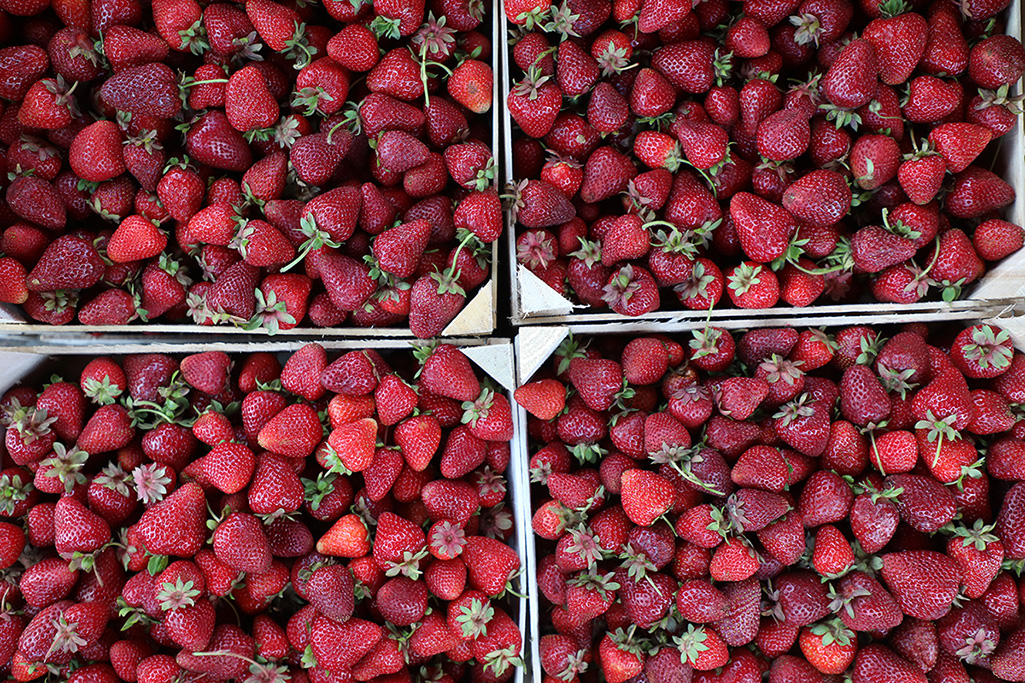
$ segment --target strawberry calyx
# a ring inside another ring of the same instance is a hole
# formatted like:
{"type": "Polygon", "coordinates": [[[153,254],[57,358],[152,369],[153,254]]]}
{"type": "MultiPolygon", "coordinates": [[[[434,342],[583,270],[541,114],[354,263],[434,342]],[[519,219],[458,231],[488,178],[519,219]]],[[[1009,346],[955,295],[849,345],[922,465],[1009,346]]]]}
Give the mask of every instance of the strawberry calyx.
{"type": "Polygon", "coordinates": [[[570,253],[568,256],[582,260],[588,268],[594,267],[596,264],[600,264],[602,259],[601,246],[600,242],[593,240],[589,240],[583,237],[578,237],[581,247],[575,251],[570,253]]]}
{"type": "Polygon", "coordinates": [[[903,0],[885,0],[877,5],[882,18],[892,18],[905,13],[908,9],[907,3],[903,0]]]}
{"type": "Polygon", "coordinates": [[[466,536],[464,527],[444,519],[433,526],[429,540],[430,547],[440,559],[453,559],[461,555],[466,544],[466,536]]]}
{"type": "Polygon", "coordinates": [[[700,401],[707,400],[709,396],[706,388],[696,383],[694,384],[689,384],[679,387],[673,391],[671,398],[684,404],[691,403],[696,403],[700,401]]]}
{"type": "Polygon", "coordinates": [[[594,463],[598,462],[600,458],[607,454],[607,450],[595,443],[579,443],[572,446],[571,453],[581,465],[588,463],[594,463]]]}
{"type": "Polygon", "coordinates": [[[603,574],[598,573],[597,566],[581,572],[572,578],[567,580],[567,585],[578,587],[597,593],[603,600],[610,600],[612,593],[620,589],[621,586],[614,580],[615,575],[614,571],[603,574]]]}
{"type": "Polygon", "coordinates": [[[295,30],[292,36],[285,41],[285,48],[281,53],[294,60],[293,67],[297,71],[302,69],[312,62],[313,57],[316,53],[317,49],[309,44],[306,34],[306,28],[305,23],[300,23],[296,21],[294,24],[295,30]]]}
{"type": "Polygon", "coordinates": [[[473,639],[487,636],[487,625],[494,616],[494,610],[489,601],[482,601],[477,598],[473,598],[469,605],[460,606],[460,613],[456,616],[456,620],[460,625],[464,638],[473,639]]]}
{"type": "Polygon", "coordinates": [[[170,611],[194,605],[195,599],[201,596],[201,591],[195,588],[192,580],[185,580],[179,575],[173,584],[169,582],[162,583],[156,595],[161,611],[170,611]]]}
{"type": "Polygon", "coordinates": [[[65,652],[76,653],[80,647],[84,647],[88,642],[78,634],[78,623],[68,621],[62,612],[51,624],[55,631],[51,645],[44,659],[50,658],[54,653],[61,652],[65,652]]]}
{"type": "Polygon", "coordinates": [[[419,579],[421,575],[420,562],[426,558],[429,554],[428,549],[424,548],[414,553],[407,550],[403,552],[402,560],[397,562],[393,561],[386,561],[382,563],[386,567],[385,576],[392,577],[402,575],[414,580],[419,579]]]}
{"type": "Polygon", "coordinates": [[[962,352],[966,359],[976,363],[983,369],[994,368],[1006,368],[1010,366],[1013,355],[1013,348],[1009,345],[1010,335],[1007,330],[996,331],[991,325],[980,325],[972,331],[972,342],[964,347],[962,352]]]}
{"type": "Polygon", "coordinates": [[[715,275],[709,272],[704,264],[699,261],[695,261],[688,277],[684,280],[673,287],[674,292],[680,297],[684,299],[688,299],[697,297],[702,298],[709,298],[709,292],[708,288],[716,279],[715,275]]]}
{"type": "Polygon", "coordinates": [[[558,361],[556,372],[560,376],[564,374],[568,371],[571,361],[576,358],[582,358],[587,357],[587,342],[582,343],[574,337],[571,330],[566,338],[562,341],[556,350],[554,356],[558,361]]]}
{"type": "Polygon", "coordinates": [[[972,634],[968,635],[965,639],[965,644],[955,651],[956,655],[968,664],[973,665],[977,664],[980,660],[984,660],[996,650],[997,643],[993,638],[988,629],[980,627],[972,634]]]}
{"type": "Polygon", "coordinates": [[[580,14],[574,13],[567,0],[563,0],[562,4],[557,6],[553,3],[551,6],[551,19],[541,28],[548,33],[557,33],[561,35],[560,42],[572,37],[580,37],[574,26],[575,22],[580,19],[580,14]]]}
{"type": "Polygon", "coordinates": [[[207,51],[210,47],[205,26],[202,19],[198,19],[191,26],[178,32],[181,42],[182,47],[187,48],[193,55],[200,55],[207,51]]]}
{"type": "Polygon", "coordinates": [[[451,56],[456,42],[454,29],[446,26],[447,17],[443,16],[436,18],[433,11],[429,11],[425,22],[410,38],[411,44],[418,49],[421,57],[425,59],[429,57],[433,60],[444,60],[451,56]]]}
{"type": "MultiPolygon", "coordinates": [[[[505,508],[504,504],[500,504],[494,507],[485,509],[480,512],[480,531],[481,535],[500,540],[507,539],[513,527],[514,522],[512,512],[505,508]]],[[[507,586],[506,591],[511,592],[507,586]]]]}
{"type": "Polygon", "coordinates": [[[476,176],[471,181],[474,189],[481,192],[486,190],[493,185],[497,176],[497,166],[494,157],[490,157],[484,168],[478,170],[476,176]]]}
{"type": "Polygon", "coordinates": [[[164,499],[168,492],[167,486],[171,484],[172,480],[165,466],[158,463],[145,463],[134,468],[131,474],[138,500],[145,506],[150,506],[164,499]]]}
{"type": "Polygon", "coordinates": [[[546,269],[556,258],[554,241],[550,235],[540,231],[535,230],[524,233],[517,241],[517,261],[530,269],[546,269]]]}
{"type": "Polygon", "coordinates": [[[638,66],[637,62],[631,63],[627,56],[629,49],[626,47],[618,47],[613,40],[609,40],[608,44],[602,50],[597,59],[598,66],[602,68],[603,75],[607,77],[621,73],[626,70],[638,66]]]}
{"type": "Polygon", "coordinates": [[[872,595],[867,589],[859,587],[838,592],[834,584],[831,582],[828,589],[828,596],[830,600],[829,607],[830,611],[834,613],[838,613],[843,610],[852,618],[855,616],[853,604],[854,600],[860,597],[868,597],[872,595]]]}
{"type": "Polygon", "coordinates": [[[847,127],[854,131],[858,130],[862,122],[862,118],[855,110],[847,109],[828,103],[823,103],[818,106],[820,110],[825,113],[826,120],[833,122],[836,129],[839,129],[847,127]]]}
{"type": "Polygon", "coordinates": [[[696,232],[688,229],[682,230],[674,224],[660,220],[653,220],[645,223],[643,227],[650,232],[655,227],[660,228],[653,233],[652,246],[662,249],[664,253],[682,254],[692,258],[697,257],[700,241],[694,239],[696,232]]]}
{"type": "Polygon", "coordinates": [[[191,656],[202,657],[232,657],[249,663],[250,676],[244,679],[241,683],[289,683],[288,665],[269,662],[262,662],[229,650],[216,650],[218,651],[191,652],[191,656]]]}
{"type": "Polygon", "coordinates": [[[189,388],[179,376],[171,387],[164,387],[160,389],[161,397],[165,399],[163,404],[128,397],[121,402],[129,412],[132,426],[150,430],[164,423],[178,424],[182,426],[191,426],[197,416],[185,417],[191,408],[188,399],[189,388]]]}
{"type": "Polygon", "coordinates": [[[515,223],[519,212],[525,205],[525,203],[522,195],[530,180],[525,179],[518,181],[510,181],[506,186],[507,194],[501,195],[501,197],[504,201],[504,207],[508,215],[510,223],[515,223]]]}
{"type": "Polygon", "coordinates": [[[259,34],[254,30],[244,36],[233,38],[232,45],[237,49],[233,55],[233,59],[243,62],[254,61],[262,61],[263,57],[259,53],[263,46],[259,41],[259,34]]]}
{"type": "Polygon", "coordinates": [[[798,367],[804,363],[800,360],[794,361],[784,358],[778,354],[774,353],[759,365],[759,369],[766,373],[764,379],[771,384],[782,381],[792,386],[806,374],[798,367]]]}
{"type": "Polygon", "coordinates": [[[681,634],[673,636],[673,642],[676,648],[680,652],[681,662],[685,664],[695,664],[703,653],[709,649],[709,645],[706,644],[707,634],[704,627],[689,623],[685,632],[681,634]]]}
{"type": "Polygon", "coordinates": [[[122,468],[121,465],[115,462],[111,462],[104,466],[100,473],[93,478],[93,481],[101,486],[124,496],[129,496],[132,491],[132,480],[131,475],[122,468]]]}
{"type": "Polygon", "coordinates": [[[762,266],[748,262],[742,262],[733,271],[728,278],[728,287],[736,292],[738,296],[744,295],[753,287],[762,281],[759,276],[762,270],[762,266]]]}
{"type": "Polygon", "coordinates": [[[105,69],[108,65],[103,50],[102,35],[99,39],[94,40],[89,36],[82,34],[77,40],[75,45],[71,46],[68,51],[68,57],[73,59],[80,57],[89,62],[94,66],[101,67],[105,69]]]}
{"type": "Polygon", "coordinates": [[[74,489],[76,485],[84,485],[88,481],[85,475],[81,471],[90,457],[87,452],[74,446],[69,450],[61,442],[54,442],[53,447],[54,455],[42,461],[39,466],[47,468],[44,476],[55,478],[63,484],[65,492],[70,494],[74,489]]]}
{"type": "Polygon", "coordinates": [[[644,655],[645,649],[641,640],[635,638],[635,634],[637,627],[635,623],[627,629],[618,628],[613,632],[609,634],[609,639],[615,644],[617,649],[640,657],[644,655]]]}
{"type": "Polygon", "coordinates": [[[835,644],[845,647],[855,640],[856,636],[839,618],[833,617],[814,625],[810,628],[810,632],[815,635],[820,637],[823,646],[827,646],[835,644]]]}
{"type": "Polygon", "coordinates": [[[787,426],[802,418],[808,418],[815,414],[812,406],[816,401],[809,393],[805,392],[798,397],[784,404],[779,411],[774,414],[772,418],[780,420],[781,426],[787,426]]]}
{"type": "Polygon", "coordinates": [[[692,352],[690,357],[698,359],[714,355],[719,353],[719,343],[724,332],[721,328],[706,327],[699,329],[692,330],[692,337],[688,345],[692,352]]]}
{"type": "Polygon", "coordinates": [[[41,292],[40,295],[44,302],[43,306],[46,311],[56,314],[61,314],[68,310],[77,308],[79,298],[77,292],[66,290],[56,290],[51,292],[41,292]]]}
{"type": "Polygon", "coordinates": [[[919,383],[909,382],[910,378],[916,371],[912,368],[901,370],[892,369],[880,362],[878,366],[879,378],[887,392],[899,394],[902,399],[906,398],[908,392],[918,387],[919,383]]]}
{"type": "Polygon", "coordinates": [[[627,209],[628,213],[633,213],[639,215],[646,221],[653,220],[655,216],[654,211],[648,207],[653,201],[652,197],[645,196],[635,183],[634,179],[630,179],[627,184],[627,189],[620,194],[625,197],[628,204],[627,209]]]}
{"type": "Polygon", "coordinates": [[[723,53],[718,46],[713,53],[712,68],[716,85],[721,86],[730,78],[733,68],[733,51],[723,53]]]}
{"type": "Polygon", "coordinates": [[[587,567],[592,567],[604,558],[604,552],[599,543],[599,539],[596,533],[587,526],[566,529],[570,539],[565,548],[566,554],[575,555],[584,561],[587,567]]]}
{"type": "Polygon", "coordinates": [[[680,476],[687,481],[705,491],[717,496],[721,496],[725,494],[701,479],[693,470],[693,466],[705,461],[701,454],[702,446],[686,447],[676,444],[663,443],[659,450],[649,455],[649,459],[656,464],[665,464],[669,466],[680,476]]]}
{"type": "Polygon", "coordinates": [[[81,112],[76,101],[72,96],[80,81],[75,81],[69,86],[62,75],[57,75],[55,79],[49,78],[43,80],[46,90],[55,96],[54,103],[57,106],[66,108],[75,118],[81,116],[81,112]]]}
{"type": "Polygon", "coordinates": [[[467,401],[460,404],[464,412],[461,418],[461,423],[476,427],[479,420],[488,418],[490,409],[494,403],[495,394],[492,389],[485,387],[478,398],[474,401],[467,401]]]}
{"type": "Polygon", "coordinates": [[[141,606],[137,606],[129,605],[123,596],[119,596],[116,601],[116,606],[119,608],[118,617],[126,618],[121,630],[126,630],[136,625],[148,625],[154,623],[154,620],[147,615],[141,606]]]}
{"type": "Polygon", "coordinates": [[[635,550],[629,542],[623,548],[619,556],[622,561],[621,567],[627,570],[627,575],[636,582],[643,580],[647,580],[650,585],[657,590],[657,587],[652,580],[651,575],[658,572],[658,567],[652,562],[644,552],[635,550]]]}
{"type": "Polygon", "coordinates": [[[568,683],[577,679],[581,673],[585,673],[590,666],[586,660],[588,656],[587,650],[581,649],[565,656],[563,670],[555,674],[555,678],[564,681],[568,683]]]}
{"type": "MultiPolygon", "coordinates": [[[[80,551],[75,551],[71,553],[70,557],[63,555],[61,556],[70,560],[68,566],[69,571],[76,571],[93,572],[95,569],[95,564],[98,557],[104,549],[112,544],[107,545],[90,553],[84,553],[80,551]]],[[[96,572],[95,576],[99,586],[103,586],[103,581],[100,574],[96,572]]]]}
{"type": "MultiPolygon", "coordinates": [[[[429,276],[437,282],[437,294],[442,295],[450,293],[465,297],[466,293],[458,281],[461,273],[461,268],[457,268],[459,254],[468,245],[480,243],[472,231],[466,230],[458,245],[449,258],[450,265],[442,272],[435,271],[429,276]]],[[[471,245],[471,249],[476,248],[471,245]]]]}
{"type": "Polygon", "coordinates": [[[398,18],[392,18],[382,15],[378,15],[368,24],[367,28],[376,36],[378,40],[385,39],[399,39],[401,36],[400,26],[402,21],[398,18]]]}
{"type": "Polygon", "coordinates": [[[510,667],[520,667],[525,666],[522,659],[517,653],[519,648],[511,645],[507,647],[494,650],[485,655],[483,662],[484,671],[489,671],[495,676],[501,677],[510,667]]]}
{"type": "Polygon", "coordinates": [[[927,430],[926,438],[929,443],[936,443],[936,452],[931,465],[936,466],[940,455],[944,438],[950,441],[960,440],[961,436],[960,432],[954,426],[958,417],[954,414],[939,419],[931,410],[927,410],[925,419],[919,420],[915,425],[916,429],[927,430]]]}
{"type": "Polygon", "coordinates": [[[981,519],[977,519],[971,528],[962,525],[948,526],[945,530],[951,531],[955,537],[961,539],[964,547],[972,546],[976,550],[983,553],[991,543],[999,542],[999,538],[993,533],[996,527],[995,523],[987,524],[981,519]]]}
{"type": "Polygon", "coordinates": [[[603,288],[602,299],[612,307],[625,306],[637,291],[641,290],[642,284],[635,277],[632,265],[628,264],[620,269],[603,288]]]}
{"type": "Polygon", "coordinates": [[[813,42],[818,49],[820,36],[822,32],[821,27],[821,21],[817,15],[810,13],[804,13],[795,15],[789,17],[790,23],[797,28],[793,38],[796,43],[800,45],[805,45],[813,42]]]}
{"type": "Polygon", "coordinates": [[[985,458],[980,459],[968,465],[961,466],[959,477],[953,483],[959,491],[964,491],[964,478],[973,479],[981,479],[985,473],[983,469],[985,458]]]}
{"type": "Polygon", "coordinates": [[[56,416],[48,417],[46,410],[30,406],[22,406],[16,398],[12,398],[0,414],[0,424],[7,427],[16,429],[23,442],[27,445],[34,443],[36,439],[50,432],[50,428],[57,420],[56,416]]]}
{"type": "Polygon", "coordinates": [[[248,330],[265,329],[269,335],[276,335],[280,330],[280,324],[294,325],[296,321],[294,317],[287,312],[285,301],[279,301],[274,290],[270,291],[265,295],[261,289],[256,289],[254,293],[256,300],[256,311],[245,327],[248,330]]]}
{"type": "Polygon", "coordinates": [[[317,86],[315,87],[304,87],[294,92],[291,102],[292,107],[296,109],[301,109],[304,116],[309,117],[317,113],[322,111],[321,104],[334,101],[334,97],[327,92],[323,87],[317,86]]]}
{"type": "Polygon", "coordinates": [[[190,291],[186,296],[187,315],[198,325],[202,325],[210,321],[215,321],[215,314],[209,305],[205,296],[195,291],[190,291]]]}
{"type": "Polygon", "coordinates": [[[28,496],[35,487],[28,478],[23,482],[20,474],[4,474],[0,476],[0,511],[7,515],[12,515],[16,508],[17,504],[27,500],[28,496]]]}
{"type": "Polygon", "coordinates": [[[334,240],[328,232],[319,229],[313,214],[307,214],[300,219],[300,227],[303,234],[307,238],[298,251],[296,258],[281,268],[281,272],[286,272],[304,260],[309,253],[324,247],[339,248],[341,244],[334,240]]]}
{"type": "Polygon", "coordinates": [[[545,31],[547,24],[546,20],[551,15],[551,5],[535,7],[528,11],[522,12],[515,17],[514,23],[521,25],[527,31],[540,27],[545,31]]]}

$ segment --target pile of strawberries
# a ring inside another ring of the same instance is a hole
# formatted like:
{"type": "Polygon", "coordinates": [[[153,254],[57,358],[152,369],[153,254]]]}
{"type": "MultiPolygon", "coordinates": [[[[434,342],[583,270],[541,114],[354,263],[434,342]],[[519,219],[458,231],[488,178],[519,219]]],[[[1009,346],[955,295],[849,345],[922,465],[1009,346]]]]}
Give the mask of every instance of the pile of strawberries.
{"type": "Polygon", "coordinates": [[[1025,354],[1015,351],[1006,332],[986,324],[950,331],[913,324],[889,331],[857,325],[833,331],[765,328],[737,334],[711,327],[683,340],[659,335],[566,341],[540,377],[516,390],[515,400],[529,411],[534,532],[540,537],[537,583],[544,602],[539,663],[551,681],[593,680],[596,670],[609,683],[759,683],[767,673],[769,683],[981,683],[1025,680],[1025,503],[1025,354]]]}
{"type": "Polygon", "coordinates": [[[13,681],[62,680],[78,683],[225,681],[280,683],[507,681],[518,663],[522,640],[507,591],[521,568],[518,554],[505,543],[513,533],[512,512],[505,506],[512,423],[509,400],[476,376],[467,357],[454,346],[440,345],[383,357],[375,350],[352,351],[330,361],[322,346],[309,343],[282,363],[271,353],[254,353],[232,359],[218,351],[177,358],[159,354],[94,358],[72,382],[55,377],[45,386],[15,386],[0,399],[6,433],[0,484],[0,668],[13,681]]]}
{"type": "Polygon", "coordinates": [[[418,337],[435,337],[461,309],[468,294],[488,278],[490,245],[503,229],[488,115],[493,98],[492,46],[481,0],[329,0],[321,6],[295,1],[198,2],[194,0],[2,0],[0,10],[0,301],[21,305],[31,319],[52,324],[124,325],[135,320],[234,325],[273,332],[302,324],[319,327],[408,325],[418,337]]]}
{"type": "Polygon", "coordinates": [[[1023,228],[1001,219],[1000,209],[1015,200],[1014,189],[991,169],[1002,137],[1018,123],[1020,97],[1013,94],[1025,68],[1025,47],[1005,33],[1002,13],[1009,0],[767,0],[678,2],[661,0],[511,0],[504,3],[506,17],[514,26],[513,85],[506,104],[521,134],[514,144],[509,207],[518,224],[516,260],[558,292],[590,307],[633,316],[667,308],[808,306],[818,301],[912,303],[931,295],[953,300],[993,264],[1023,247],[1023,228]]]}

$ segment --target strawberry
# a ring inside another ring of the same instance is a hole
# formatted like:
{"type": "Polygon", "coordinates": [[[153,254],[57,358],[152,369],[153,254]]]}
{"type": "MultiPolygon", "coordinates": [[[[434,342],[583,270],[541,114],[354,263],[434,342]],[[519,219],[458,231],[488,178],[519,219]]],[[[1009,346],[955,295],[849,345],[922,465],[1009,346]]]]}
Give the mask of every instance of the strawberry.
{"type": "Polygon", "coordinates": [[[767,263],[783,254],[792,235],[797,228],[795,219],[789,212],[752,194],[742,192],[733,196],[730,203],[730,215],[745,253],[753,260],[763,263],[767,263]]]}
{"type": "Polygon", "coordinates": [[[483,114],[490,110],[492,102],[492,90],[493,74],[490,66],[485,62],[475,59],[467,59],[457,66],[452,72],[447,84],[448,91],[454,100],[476,114],[483,114]]]}
{"type": "Polygon", "coordinates": [[[905,551],[883,555],[882,575],[902,610],[912,616],[924,619],[937,619],[948,610],[959,585],[960,573],[956,564],[945,555],[929,551],[905,551]]]}
{"type": "Polygon", "coordinates": [[[247,66],[232,74],[228,79],[224,91],[224,106],[229,122],[233,128],[241,132],[273,126],[279,115],[277,102],[270,92],[264,75],[255,66],[247,66]]]}
{"type": "Polygon", "coordinates": [[[52,185],[42,179],[31,176],[19,176],[13,180],[7,189],[6,200],[12,210],[21,218],[51,230],[63,229],[67,219],[67,211],[63,202],[52,185]]]}
{"type": "Polygon", "coordinates": [[[159,118],[171,118],[181,110],[176,78],[173,71],[162,63],[153,62],[148,64],[126,68],[105,81],[101,89],[101,96],[104,102],[115,109],[138,115],[152,116],[159,118]]]}
{"type": "Polygon", "coordinates": [[[1016,82],[1025,70],[1025,51],[1019,41],[1010,36],[996,35],[987,38],[973,47],[969,55],[968,72],[973,81],[983,88],[996,89],[1003,85],[1016,82]]]}
{"type": "Polygon", "coordinates": [[[972,238],[973,246],[980,257],[989,261],[998,260],[1017,250],[1019,242],[1023,242],[1021,230],[1019,226],[997,219],[990,219],[977,226],[972,238]]]}
{"type": "Polygon", "coordinates": [[[927,21],[919,13],[907,12],[896,16],[873,19],[866,27],[862,37],[874,46],[879,66],[879,77],[882,82],[891,85],[902,83],[908,79],[925,51],[928,33],[927,21]]]}
{"type": "Polygon", "coordinates": [[[1005,182],[994,174],[976,166],[969,166],[966,170],[956,175],[953,189],[947,200],[946,209],[952,215],[959,218],[977,217],[1000,208],[1013,200],[1013,192],[1005,182]]]}
{"type": "Polygon", "coordinates": [[[76,135],[69,152],[69,163],[76,174],[85,180],[93,182],[100,182],[112,179],[125,171],[125,164],[121,153],[122,139],[115,123],[108,121],[98,121],[85,128],[76,135]]]}

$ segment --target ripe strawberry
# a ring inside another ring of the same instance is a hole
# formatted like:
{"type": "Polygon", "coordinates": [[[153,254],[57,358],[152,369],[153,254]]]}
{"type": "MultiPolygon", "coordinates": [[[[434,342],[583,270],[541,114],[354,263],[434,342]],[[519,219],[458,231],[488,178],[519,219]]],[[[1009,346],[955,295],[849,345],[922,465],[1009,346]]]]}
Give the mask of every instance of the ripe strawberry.
{"type": "Polygon", "coordinates": [[[742,192],[733,196],[730,205],[730,214],[745,252],[752,260],[767,263],[783,254],[797,226],[793,216],[787,211],[754,195],[742,192]]]}

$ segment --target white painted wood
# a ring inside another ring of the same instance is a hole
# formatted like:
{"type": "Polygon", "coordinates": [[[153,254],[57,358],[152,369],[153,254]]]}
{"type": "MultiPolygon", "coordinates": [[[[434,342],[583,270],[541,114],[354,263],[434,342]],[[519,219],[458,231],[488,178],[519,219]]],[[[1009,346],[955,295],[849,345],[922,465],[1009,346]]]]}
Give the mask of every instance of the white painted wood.
{"type": "Polygon", "coordinates": [[[516,339],[518,378],[519,386],[527,383],[536,371],[541,368],[568,335],[570,331],[567,327],[531,327],[521,327],[516,339]]]}
{"type": "Polygon", "coordinates": [[[514,391],[516,387],[515,372],[515,362],[513,346],[510,342],[496,344],[489,344],[481,346],[475,346],[462,348],[463,353],[503,387],[510,391],[514,391]]]}
{"type": "Polygon", "coordinates": [[[563,316],[571,314],[574,308],[573,304],[550,287],[543,281],[526,268],[521,265],[516,269],[517,287],[519,292],[520,312],[526,318],[540,315],[563,316]]]}
{"type": "Polygon", "coordinates": [[[493,280],[489,280],[465,306],[441,333],[442,337],[457,336],[491,335],[495,328],[495,302],[493,280]]]}

